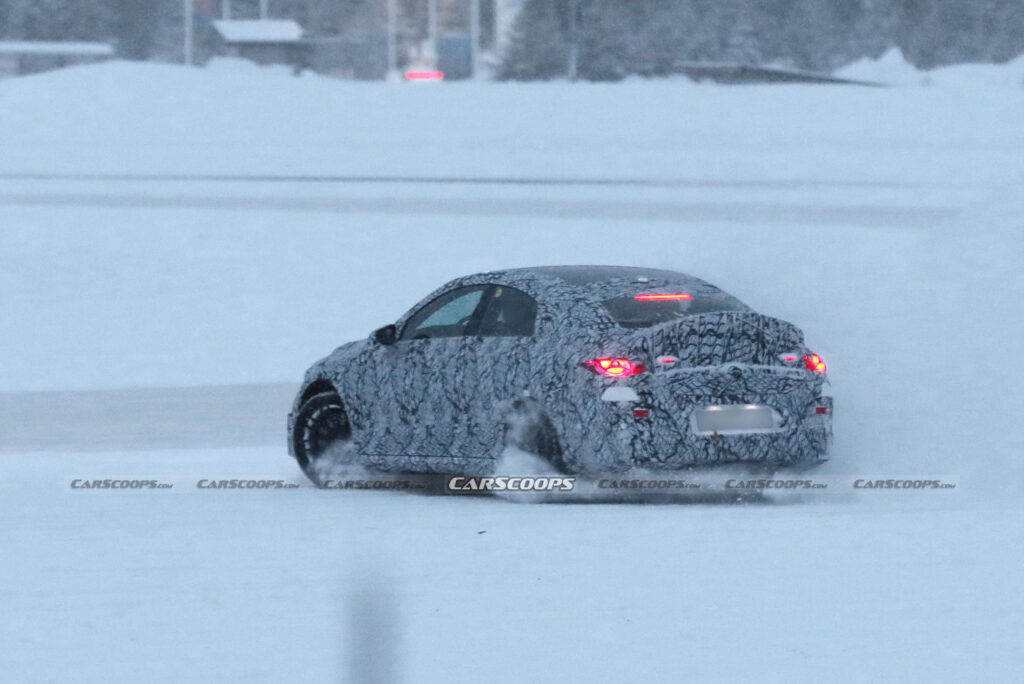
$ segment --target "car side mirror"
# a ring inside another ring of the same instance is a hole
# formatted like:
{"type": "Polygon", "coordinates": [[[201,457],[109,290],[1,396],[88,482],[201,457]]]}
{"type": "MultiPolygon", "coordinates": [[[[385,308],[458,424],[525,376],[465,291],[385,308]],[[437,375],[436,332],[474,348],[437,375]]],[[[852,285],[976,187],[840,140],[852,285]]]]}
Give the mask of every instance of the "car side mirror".
{"type": "Polygon", "coordinates": [[[387,346],[393,345],[397,340],[398,337],[396,325],[390,324],[378,329],[373,333],[373,337],[376,342],[382,345],[387,346]]]}

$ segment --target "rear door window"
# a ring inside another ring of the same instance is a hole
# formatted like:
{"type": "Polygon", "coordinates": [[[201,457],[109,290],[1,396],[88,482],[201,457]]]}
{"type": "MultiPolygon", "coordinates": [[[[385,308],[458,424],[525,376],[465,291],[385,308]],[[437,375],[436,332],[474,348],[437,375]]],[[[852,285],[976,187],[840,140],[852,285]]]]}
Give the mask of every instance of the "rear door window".
{"type": "Polygon", "coordinates": [[[537,303],[532,297],[517,289],[496,284],[489,294],[476,334],[484,337],[533,336],[537,311],[537,303]]]}

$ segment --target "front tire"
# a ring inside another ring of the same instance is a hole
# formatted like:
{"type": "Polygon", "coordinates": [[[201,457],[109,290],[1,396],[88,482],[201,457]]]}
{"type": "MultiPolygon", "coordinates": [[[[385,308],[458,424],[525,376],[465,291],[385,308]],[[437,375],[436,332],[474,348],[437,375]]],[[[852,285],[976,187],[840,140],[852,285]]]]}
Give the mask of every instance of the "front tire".
{"type": "Polygon", "coordinates": [[[351,428],[346,411],[339,395],[331,390],[314,395],[303,403],[296,415],[293,433],[293,445],[296,459],[305,474],[314,483],[320,486],[332,467],[348,464],[352,460],[350,455],[346,458],[347,447],[351,446],[351,428]]]}

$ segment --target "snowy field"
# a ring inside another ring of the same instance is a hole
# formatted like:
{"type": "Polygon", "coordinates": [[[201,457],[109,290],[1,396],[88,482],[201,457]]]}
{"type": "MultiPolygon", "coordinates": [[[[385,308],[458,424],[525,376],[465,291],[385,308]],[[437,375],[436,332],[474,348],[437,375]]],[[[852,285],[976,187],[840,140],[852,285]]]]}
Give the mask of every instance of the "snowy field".
{"type": "Polygon", "coordinates": [[[1019,673],[1024,622],[1021,386],[1024,212],[1024,63],[913,74],[890,56],[878,64],[855,64],[847,75],[900,84],[886,89],[827,86],[715,87],[674,80],[609,84],[354,84],[225,62],[203,69],[113,63],[0,82],[0,608],[0,679],[7,681],[611,681],[1000,681],[1019,673]],[[307,487],[282,445],[289,387],[312,361],[396,318],[428,291],[454,276],[494,268],[563,263],[610,263],[682,270],[716,283],[760,311],[797,323],[828,363],[836,407],[834,459],[813,474],[832,483],[899,477],[956,480],[954,492],[856,492],[836,486],[814,497],[774,497],[747,505],[513,504],[501,500],[374,492],[326,492],[307,487]],[[162,491],[72,491],[75,479],[156,479],[175,486],[162,491]],[[298,488],[260,491],[199,491],[198,479],[279,479],[298,488]]]}

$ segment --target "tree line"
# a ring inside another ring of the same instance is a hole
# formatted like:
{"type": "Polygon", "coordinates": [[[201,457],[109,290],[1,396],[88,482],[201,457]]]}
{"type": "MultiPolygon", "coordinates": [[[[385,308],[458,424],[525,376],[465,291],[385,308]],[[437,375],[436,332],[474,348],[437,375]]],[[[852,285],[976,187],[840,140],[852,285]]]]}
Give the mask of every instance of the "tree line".
{"type": "Polygon", "coordinates": [[[899,47],[908,61],[923,69],[959,62],[1004,62],[1024,52],[1024,0],[525,0],[502,64],[499,77],[524,80],[556,78],[566,74],[573,49],[580,78],[609,81],[632,75],[658,76],[673,73],[678,65],[688,62],[727,62],[828,72],[863,57],[879,57],[892,47],[899,47]]]}
{"type": "MultiPolygon", "coordinates": [[[[565,76],[574,53],[580,78],[609,81],[632,75],[658,76],[673,73],[680,63],[705,61],[771,65],[826,72],[863,57],[876,57],[898,46],[910,62],[923,68],[968,61],[1003,62],[1024,52],[1024,0],[524,0],[501,60],[498,77],[508,79],[547,79],[565,76]]],[[[95,40],[115,43],[122,58],[173,60],[181,58],[183,0],[0,0],[0,40],[95,40]]],[[[384,0],[271,0],[272,15],[295,19],[313,34],[330,35],[353,31],[367,33],[382,32],[385,19],[384,0]]],[[[408,44],[424,38],[426,0],[399,0],[400,28],[408,44]]],[[[257,17],[259,0],[232,0],[235,17],[257,17]]],[[[221,0],[194,0],[201,16],[219,16],[221,0]]],[[[443,12],[465,14],[465,0],[439,0],[443,12]]],[[[492,0],[483,1],[485,45],[494,39],[488,32],[492,0]]]]}

